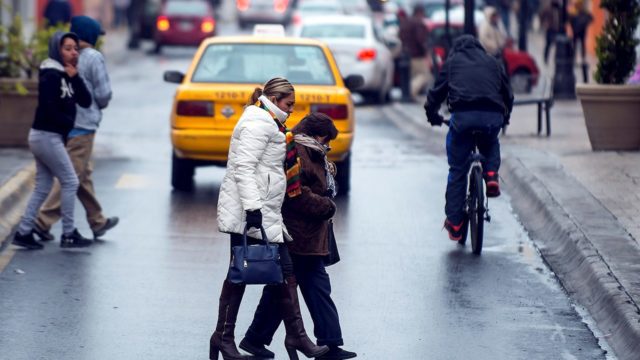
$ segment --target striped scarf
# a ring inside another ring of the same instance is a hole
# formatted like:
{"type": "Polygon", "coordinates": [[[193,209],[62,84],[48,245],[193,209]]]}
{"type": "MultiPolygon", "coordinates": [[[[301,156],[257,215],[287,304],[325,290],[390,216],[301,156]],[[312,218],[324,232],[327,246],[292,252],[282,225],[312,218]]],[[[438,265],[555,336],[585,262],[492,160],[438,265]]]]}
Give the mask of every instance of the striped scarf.
{"type": "Polygon", "coordinates": [[[286,155],[284,163],[284,168],[286,173],[287,185],[286,189],[287,195],[291,198],[295,197],[301,194],[300,169],[300,165],[293,133],[279,120],[275,114],[266,107],[263,103],[259,102],[257,105],[271,115],[278,127],[279,131],[285,135],[286,139],[286,155]]]}

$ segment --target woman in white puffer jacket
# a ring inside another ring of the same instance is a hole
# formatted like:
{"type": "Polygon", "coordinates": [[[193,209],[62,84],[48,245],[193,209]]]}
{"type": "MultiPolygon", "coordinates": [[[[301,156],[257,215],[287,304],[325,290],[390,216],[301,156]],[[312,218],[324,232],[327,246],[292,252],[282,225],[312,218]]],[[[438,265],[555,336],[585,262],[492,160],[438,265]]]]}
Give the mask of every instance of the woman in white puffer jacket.
{"type": "MultiPolygon", "coordinates": [[[[295,92],[288,80],[281,78],[272,78],[262,88],[256,88],[249,101],[232,134],[226,172],[220,190],[218,202],[218,227],[221,232],[230,233],[231,247],[240,246],[245,226],[249,229],[248,240],[249,245],[262,243],[260,227],[264,228],[270,241],[278,243],[284,282],[279,285],[267,285],[264,290],[277,292],[279,309],[283,316],[286,330],[285,346],[291,357],[297,359],[296,351],[301,351],[308,357],[320,356],[330,350],[325,346],[316,346],[308,337],[304,329],[297,296],[297,285],[290,256],[284,242],[291,240],[283,223],[281,211],[287,186],[284,164],[286,152],[286,130],[284,123],[293,110],[295,102],[295,92]]],[[[210,339],[210,359],[217,359],[221,352],[224,359],[249,359],[238,352],[234,339],[235,323],[246,284],[235,284],[225,279],[220,296],[219,311],[216,328],[210,339]]]]}

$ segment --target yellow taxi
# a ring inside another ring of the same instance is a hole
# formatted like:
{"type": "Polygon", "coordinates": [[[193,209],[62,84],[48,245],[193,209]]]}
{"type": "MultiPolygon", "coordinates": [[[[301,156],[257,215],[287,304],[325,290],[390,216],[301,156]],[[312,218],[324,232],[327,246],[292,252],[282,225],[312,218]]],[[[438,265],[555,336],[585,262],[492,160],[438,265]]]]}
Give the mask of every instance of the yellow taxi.
{"type": "Polygon", "coordinates": [[[286,125],[291,128],[310,112],[322,112],[331,117],[339,131],[339,136],[331,142],[330,159],[337,164],[339,193],[344,194],[349,191],[351,148],[354,135],[354,108],[350,91],[363,83],[362,76],[355,74],[342,78],[332,53],[324,43],[312,39],[292,38],[268,34],[259,36],[219,36],[203,41],[196,53],[186,74],[175,71],[167,71],[164,75],[164,81],[181,84],[176,89],[171,116],[171,138],[173,147],[172,168],[172,185],[175,190],[188,191],[193,188],[195,168],[202,165],[226,165],[230,140],[233,129],[254,89],[275,76],[285,77],[295,86],[296,106],[286,125]]]}

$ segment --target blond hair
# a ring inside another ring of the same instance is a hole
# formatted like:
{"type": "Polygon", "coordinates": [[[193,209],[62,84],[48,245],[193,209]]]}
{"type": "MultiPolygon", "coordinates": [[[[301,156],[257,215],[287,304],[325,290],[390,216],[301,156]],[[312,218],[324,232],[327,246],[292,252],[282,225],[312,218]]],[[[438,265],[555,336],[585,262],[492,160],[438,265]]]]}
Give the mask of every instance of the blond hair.
{"type": "Polygon", "coordinates": [[[253,93],[248,101],[247,106],[255,104],[258,100],[261,95],[265,95],[267,97],[275,96],[277,102],[284,98],[294,93],[294,88],[288,80],[284,78],[277,77],[271,79],[264,84],[262,88],[258,87],[255,88],[253,93]]]}

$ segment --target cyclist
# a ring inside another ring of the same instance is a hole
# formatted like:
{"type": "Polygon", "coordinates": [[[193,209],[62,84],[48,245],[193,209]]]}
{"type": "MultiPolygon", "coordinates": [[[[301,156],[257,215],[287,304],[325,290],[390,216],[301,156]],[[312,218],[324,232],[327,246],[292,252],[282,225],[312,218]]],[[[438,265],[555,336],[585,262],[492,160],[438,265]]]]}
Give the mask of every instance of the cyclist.
{"type": "Polygon", "coordinates": [[[449,166],[445,209],[446,217],[444,225],[448,232],[451,240],[457,241],[461,239],[464,216],[463,209],[466,192],[467,174],[470,164],[469,158],[474,145],[473,132],[477,132],[477,141],[478,149],[483,158],[484,177],[487,188],[486,197],[496,197],[500,195],[498,172],[500,164],[500,147],[498,137],[501,128],[508,123],[513,104],[513,94],[505,71],[496,58],[486,53],[479,41],[470,35],[463,35],[455,40],[450,54],[444,63],[433,88],[429,91],[425,108],[427,117],[432,126],[440,126],[444,119],[439,113],[440,106],[446,98],[451,115],[446,142],[446,147],[449,166]]]}

